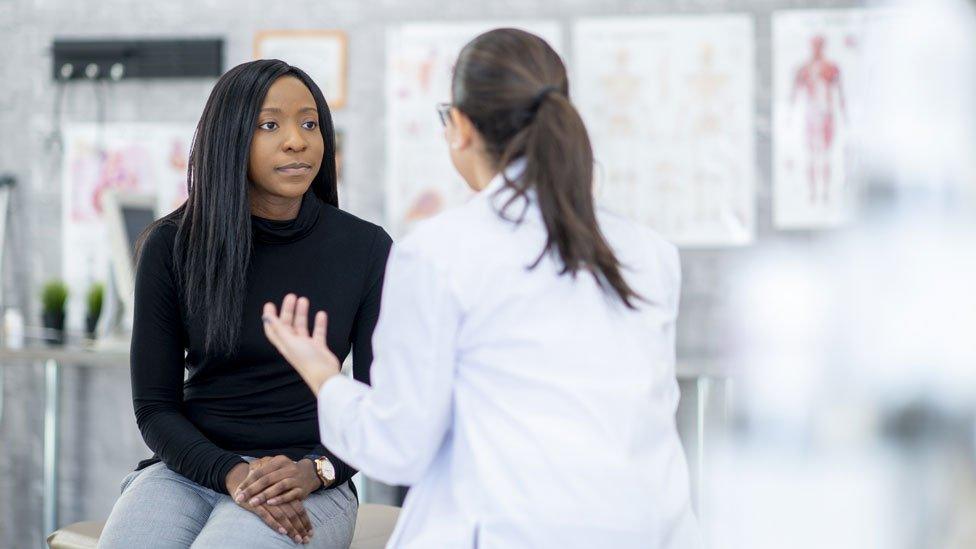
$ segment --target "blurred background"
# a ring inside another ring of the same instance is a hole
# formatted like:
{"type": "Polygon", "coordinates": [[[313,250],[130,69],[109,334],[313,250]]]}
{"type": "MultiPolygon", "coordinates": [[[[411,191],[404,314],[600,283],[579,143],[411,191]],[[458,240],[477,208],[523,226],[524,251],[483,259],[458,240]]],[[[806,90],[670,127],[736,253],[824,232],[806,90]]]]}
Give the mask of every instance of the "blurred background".
{"type": "MultiPolygon", "coordinates": [[[[330,103],[341,149],[340,206],[402,237],[418,221],[466,199],[465,187],[450,165],[434,106],[450,99],[450,68],[460,48],[481,31],[513,25],[544,36],[570,68],[570,95],[587,122],[598,163],[595,193],[603,205],[652,226],[681,248],[683,279],[677,348],[682,400],[676,417],[691,469],[693,501],[710,547],[976,547],[976,5],[968,0],[877,2],[822,0],[535,0],[484,2],[301,0],[286,5],[258,1],[0,0],[0,306],[4,309],[0,366],[0,547],[42,547],[47,533],[72,522],[106,518],[119,492],[119,481],[148,452],[134,423],[129,382],[126,333],[131,308],[132,244],[143,226],[182,203],[189,143],[210,89],[222,71],[254,58],[281,58],[304,69],[316,80],[330,103]]],[[[358,478],[364,502],[399,503],[403,490],[358,478]]]]}

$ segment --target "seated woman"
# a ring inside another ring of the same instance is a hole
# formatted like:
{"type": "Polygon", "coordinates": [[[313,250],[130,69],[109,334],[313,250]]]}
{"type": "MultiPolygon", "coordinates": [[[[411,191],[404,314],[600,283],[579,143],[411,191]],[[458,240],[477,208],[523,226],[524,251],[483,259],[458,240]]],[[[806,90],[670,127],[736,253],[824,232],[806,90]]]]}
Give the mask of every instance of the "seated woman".
{"type": "Polygon", "coordinates": [[[392,240],[383,229],[337,209],[334,133],[329,108],[318,87],[304,72],[279,60],[260,60],[236,66],[217,81],[198,124],[191,152],[187,203],[149,228],[141,241],[136,280],[134,322],[131,346],[131,375],[136,420],[146,442],[156,455],[127,477],[101,537],[100,547],[284,547],[306,542],[316,547],[347,547],[351,541],[359,503],[349,478],[356,472],[319,444],[316,401],[301,379],[264,336],[259,313],[263,304],[296,289],[333,314],[329,345],[343,358],[352,350],[354,378],[368,383],[372,354],[370,340],[378,314],[383,275],[392,240]],[[230,498],[244,479],[259,480],[296,499],[284,505],[255,504],[230,498]]]}

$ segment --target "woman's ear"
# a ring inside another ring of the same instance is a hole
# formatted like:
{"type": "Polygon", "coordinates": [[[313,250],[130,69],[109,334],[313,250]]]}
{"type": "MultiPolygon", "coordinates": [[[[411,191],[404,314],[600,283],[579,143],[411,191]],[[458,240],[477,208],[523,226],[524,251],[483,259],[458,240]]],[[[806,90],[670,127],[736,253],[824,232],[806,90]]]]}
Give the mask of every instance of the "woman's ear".
{"type": "Polygon", "coordinates": [[[473,123],[469,117],[456,108],[452,108],[450,112],[454,130],[450,138],[449,144],[452,149],[457,150],[464,150],[471,146],[475,136],[476,130],[473,123]]]}

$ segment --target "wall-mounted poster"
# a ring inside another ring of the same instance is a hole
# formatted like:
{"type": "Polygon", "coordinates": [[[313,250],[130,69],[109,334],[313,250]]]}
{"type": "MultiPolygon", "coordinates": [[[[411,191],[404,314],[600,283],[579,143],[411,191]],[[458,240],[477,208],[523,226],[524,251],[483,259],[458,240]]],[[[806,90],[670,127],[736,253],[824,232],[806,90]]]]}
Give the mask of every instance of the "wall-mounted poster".
{"type": "Polygon", "coordinates": [[[77,124],[66,126],[63,133],[65,149],[62,179],[62,275],[70,290],[67,323],[73,329],[83,325],[85,311],[84,296],[90,284],[96,281],[104,282],[108,280],[110,257],[102,201],[105,192],[111,189],[121,193],[156,195],[157,213],[164,214],[171,212],[185,201],[188,157],[194,130],[193,125],[155,124],[77,124]]]}
{"type": "Polygon", "coordinates": [[[256,33],[254,41],[254,59],[280,59],[305,71],[321,89],[331,109],[344,108],[347,99],[346,68],[347,58],[347,39],[344,31],[334,30],[265,30],[256,33]]]}
{"type": "Polygon", "coordinates": [[[594,147],[597,200],[603,207],[653,227],[666,238],[681,246],[718,246],[747,244],[753,240],[755,220],[754,83],[754,47],[752,19],[742,15],[580,19],[574,26],[574,62],[571,93],[585,120],[594,147]]]}
{"type": "Polygon", "coordinates": [[[448,149],[436,110],[437,104],[451,100],[450,88],[453,66],[460,51],[466,43],[485,31],[500,27],[517,27],[541,36],[560,52],[561,34],[556,22],[523,21],[516,23],[493,22],[410,24],[392,28],[387,35],[387,161],[386,208],[387,225],[395,237],[404,234],[413,222],[429,217],[470,197],[471,192],[451,164],[448,149]]]}
{"type": "Polygon", "coordinates": [[[774,224],[780,228],[797,229],[838,226],[850,218],[854,194],[850,181],[857,162],[853,152],[856,133],[864,112],[858,91],[870,78],[871,67],[863,61],[865,40],[890,13],[886,11],[849,10],[790,11],[775,13],[773,17],[773,180],[774,224]]]}

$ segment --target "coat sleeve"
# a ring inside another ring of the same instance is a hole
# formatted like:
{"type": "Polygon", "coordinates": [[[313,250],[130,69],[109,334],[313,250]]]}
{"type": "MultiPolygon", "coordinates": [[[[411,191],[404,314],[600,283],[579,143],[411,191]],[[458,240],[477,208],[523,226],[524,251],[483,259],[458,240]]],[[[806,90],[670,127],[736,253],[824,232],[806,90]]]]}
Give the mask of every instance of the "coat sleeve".
{"type": "Polygon", "coordinates": [[[323,443],[338,456],[371,477],[389,484],[409,485],[418,481],[438,451],[451,424],[455,367],[455,343],[462,310],[444,272],[418,251],[394,246],[388,264],[384,285],[382,306],[373,339],[372,386],[343,376],[335,376],[322,386],[318,395],[320,430],[323,443]]]}

